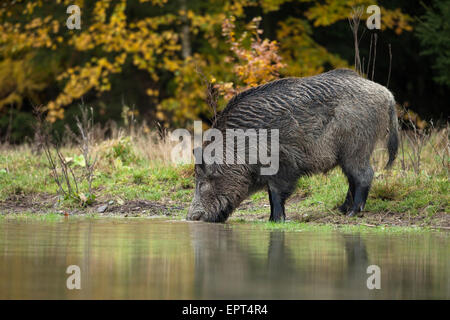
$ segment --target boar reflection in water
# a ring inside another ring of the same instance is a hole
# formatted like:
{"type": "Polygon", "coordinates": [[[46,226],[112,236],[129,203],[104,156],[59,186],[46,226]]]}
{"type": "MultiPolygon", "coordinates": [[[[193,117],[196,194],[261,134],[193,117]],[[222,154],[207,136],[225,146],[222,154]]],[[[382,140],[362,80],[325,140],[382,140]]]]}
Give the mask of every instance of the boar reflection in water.
{"type": "Polygon", "coordinates": [[[318,244],[317,251],[311,251],[310,244],[307,240],[292,242],[284,231],[272,231],[268,234],[265,232],[256,239],[254,232],[251,239],[245,231],[240,230],[226,229],[219,225],[191,224],[191,235],[195,258],[195,285],[199,297],[206,297],[210,299],[243,299],[251,297],[255,299],[266,298],[293,299],[311,298],[315,296],[323,298],[337,298],[346,296],[342,292],[348,292],[348,297],[365,298],[368,294],[366,284],[367,275],[366,270],[368,264],[366,248],[362,239],[358,236],[344,237],[338,234],[318,244]],[[336,245],[336,251],[340,252],[345,256],[329,256],[330,242],[336,245]]]}

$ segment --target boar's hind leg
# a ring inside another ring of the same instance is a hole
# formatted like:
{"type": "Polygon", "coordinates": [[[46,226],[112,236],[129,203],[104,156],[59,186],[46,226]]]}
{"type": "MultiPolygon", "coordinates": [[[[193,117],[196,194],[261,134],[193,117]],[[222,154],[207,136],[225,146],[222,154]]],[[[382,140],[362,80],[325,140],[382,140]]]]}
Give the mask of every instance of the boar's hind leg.
{"type": "Polygon", "coordinates": [[[355,188],[353,205],[348,215],[349,216],[359,215],[359,214],[364,208],[373,177],[373,171],[372,166],[368,165],[363,168],[358,170],[355,170],[352,175],[354,179],[355,188]]]}

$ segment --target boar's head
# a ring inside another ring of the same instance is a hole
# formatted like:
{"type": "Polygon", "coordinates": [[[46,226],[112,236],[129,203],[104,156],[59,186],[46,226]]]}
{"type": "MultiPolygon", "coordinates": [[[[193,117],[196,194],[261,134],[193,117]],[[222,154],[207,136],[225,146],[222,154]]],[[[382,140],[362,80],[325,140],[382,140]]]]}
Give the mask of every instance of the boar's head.
{"type": "Polygon", "coordinates": [[[209,222],[224,222],[232,212],[248,194],[249,183],[244,165],[208,164],[203,163],[195,165],[195,193],[187,217],[188,220],[199,220],[209,222]]]}

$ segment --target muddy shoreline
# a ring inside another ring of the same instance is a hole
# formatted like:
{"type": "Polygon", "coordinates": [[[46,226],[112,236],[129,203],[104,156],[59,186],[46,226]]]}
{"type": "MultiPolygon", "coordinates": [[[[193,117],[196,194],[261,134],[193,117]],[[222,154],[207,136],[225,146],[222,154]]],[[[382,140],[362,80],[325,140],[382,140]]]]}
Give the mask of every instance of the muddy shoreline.
{"type": "MultiPolygon", "coordinates": [[[[113,201],[97,201],[94,205],[83,208],[77,207],[64,207],[58,206],[57,196],[46,194],[38,195],[14,195],[0,202],[0,215],[30,214],[43,215],[51,213],[66,216],[77,216],[94,215],[100,217],[143,217],[160,216],[171,217],[179,219],[185,216],[189,204],[170,201],[165,202],[145,200],[133,200],[120,203],[113,201]]],[[[301,222],[310,224],[347,225],[362,225],[368,227],[386,226],[407,227],[425,227],[446,230],[450,230],[450,215],[445,212],[439,212],[430,217],[426,214],[415,214],[388,212],[375,213],[365,211],[363,216],[350,218],[340,214],[336,209],[325,212],[297,213],[287,209],[287,221],[301,222]]],[[[263,222],[268,220],[270,212],[265,204],[254,204],[250,201],[245,201],[232,215],[229,219],[247,222],[259,221],[263,222]]]]}

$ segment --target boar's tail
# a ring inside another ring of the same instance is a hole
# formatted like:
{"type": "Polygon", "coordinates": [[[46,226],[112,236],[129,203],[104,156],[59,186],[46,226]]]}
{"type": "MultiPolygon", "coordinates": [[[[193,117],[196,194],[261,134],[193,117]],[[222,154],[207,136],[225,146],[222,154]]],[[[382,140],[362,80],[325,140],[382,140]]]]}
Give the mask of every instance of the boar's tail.
{"type": "Polygon", "coordinates": [[[389,159],[386,168],[390,168],[392,165],[397,155],[399,141],[398,130],[398,122],[396,110],[395,105],[395,100],[392,100],[389,107],[389,134],[387,143],[387,147],[389,156],[389,159]]]}

